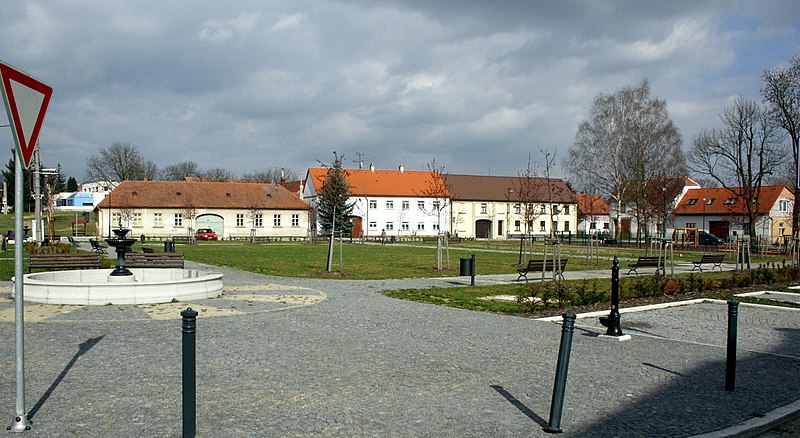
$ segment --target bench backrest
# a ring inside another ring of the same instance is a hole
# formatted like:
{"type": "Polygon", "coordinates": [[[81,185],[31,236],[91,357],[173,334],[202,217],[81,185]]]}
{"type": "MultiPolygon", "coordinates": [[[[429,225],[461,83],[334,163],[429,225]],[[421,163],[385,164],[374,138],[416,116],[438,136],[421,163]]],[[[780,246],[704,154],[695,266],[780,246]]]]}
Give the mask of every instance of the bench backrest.
{"type": "Polygon", "coordinates": [[[30,254],[29,266],[32,268],[37,267],[96,267],[100,268],[102,265],[101,258],[98,254],[86,253],[73,254],[69,253],[63,254],[30,254]]]}
{"type": "MultiPolygon", "coordinates": [[[[531,271],[541,271],[543,270],[548,271],[552,271],[554,266],[557,264],[550,260],[529,260],[526,270],[531,271]]],[[[562,258],[560,261],[560,270],[564,270],[566,263],[567,265],[568,258],[562,258]]]]}
{"type": "Polygon", "coordinates": [[[159,267],[184,268],[184,255],[180,253],[128,253],[126,256],[126,267],[159,267]]]}
{"type": "Polygon", "coordinates": [[[660,262],[660,258],[656,256],[657,257],[649,256],[642,256],[644,257],[639,257],[636,263],[638,265],[644,265],[651,264],[655,265],[659,263],[660,262]]]}
{"type": "Polygon", "coordinates": [[[724,258],[724,253],[723,255],[719,255],[704,254],[701,258],[701,263],[716,263],[721,262],[724,258]]]}

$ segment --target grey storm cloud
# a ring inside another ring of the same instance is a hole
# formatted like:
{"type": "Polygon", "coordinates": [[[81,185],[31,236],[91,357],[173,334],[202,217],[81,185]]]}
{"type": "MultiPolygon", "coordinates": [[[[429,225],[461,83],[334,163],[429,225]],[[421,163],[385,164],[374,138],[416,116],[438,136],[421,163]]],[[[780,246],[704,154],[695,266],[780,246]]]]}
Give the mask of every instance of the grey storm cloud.
{"type": "Polygon", "coordinates": [[[700,129],[717,125],[719,113],[732,96],[758,97],[761,72],[797,55],[799,13],[792,1],[749,2],[531,1],[243,1],[228,3],[204,0],[167,2],[74,0],[70,2],[34,0],[6,4],[0,22],[4,61],[21,68],[53,86],[55,91],[41,137],[42,158],[48,166],[61,163],[67,174],[82,180],[85,159],[116,141],[129,142],[162,167],[191,159],[203,168],[224,167],[238,175],[269,166],[287,167],[301,174],[318,160],[329,161],[333,150],[345,154],[348,165],[358,151],[380,168],[424,169],[432,159],[454,173],[515,175],[544,148],[564,157],[595,96],[648,78],[654,95],[667,101],[670,114],[688,143],[700,129]]]}

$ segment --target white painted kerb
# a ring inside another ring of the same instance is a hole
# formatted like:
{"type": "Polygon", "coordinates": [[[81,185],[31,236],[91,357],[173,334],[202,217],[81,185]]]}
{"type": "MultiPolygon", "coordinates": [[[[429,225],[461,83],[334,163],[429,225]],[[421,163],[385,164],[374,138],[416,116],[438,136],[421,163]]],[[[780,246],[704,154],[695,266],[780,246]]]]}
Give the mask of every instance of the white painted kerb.
{"type": "Polygon", "coordinates": [[[201,271],[192,269],[145,268],[134,268],[129,270],[134,274],[135,282],[108,282],[108,276],[112,269],[57,271],[28,274],[24,275],[24,301],[51,304],[90,305],[123,304],[146,304],[170,302],[174,300],[183,301],[211,298],[221,295],[223,289],[222,274],[201,271]]]}

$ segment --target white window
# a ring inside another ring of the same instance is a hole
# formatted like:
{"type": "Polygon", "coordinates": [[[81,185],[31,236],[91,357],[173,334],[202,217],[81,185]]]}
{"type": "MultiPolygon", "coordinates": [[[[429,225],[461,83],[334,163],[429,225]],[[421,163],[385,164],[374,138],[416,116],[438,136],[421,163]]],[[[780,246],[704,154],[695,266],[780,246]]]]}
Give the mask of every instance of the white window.
{"type": "Polygon", "coordinates": [[[437,200],[434,200],[432,204],[433,210],[439,210],[440,204],[441,203],[437,200]]]}
{"type": "Polygon", "coordinates": [[[377,229],[377,222],[373,221],[370,221],[369,224],[369,228],[372,229],[377,229]]]}
{"type": "Polygon", "coordinates": [[[274,214],[273,217],[273,226],[276,227],[281,227],[281,215],[279,214],[274,214]]]}
{"type": "Polygon", "coordinates": [[[425,209],[425,205],[424,201],[419,200],[417,204],[418,204],[418,208],[419,210],[423,210],[425,209]]]}
{"type": "Polygon", "coordinates": [[[590,225],[590,229],[594,230],[597,229],[597,222],[592,222],[590,225]]]}
{"type": "Polygon", "coordinates": [[[183,214],[181,213],[175,213],[174,216],[174,226],[177,227],[182,227],[183,225],[183,214]]]}
{"type": "Polygon", "coordinates": [[[236,227],[244,227],[245,217],[246,216],[242,213],[238,214],[236,214],[236,227]]]}
{"type": "Polygon", "coordinates": [[[299,227],[300,223],[300,219],[299,214],[292,214],[291,220],[292,222],[292,227],[299,227]]]}
{"type": "Polygon", "coordinates": [[[142,213],[133,213],[133,226],[136,227],[142,227],[142,213]]]}
{"type": "Polygon", "coordinates": [[[154,218],[153,216],[154,222],[154,227],[161,227],[163,226],[163,222],[162,213],[154,213],[154,218]]]}
{"type": "Polygon", "coordinates": [[[569,221],[565,221],[564,226],[564,231],[570,232],[570,223],[569,221]]]}
{"type": "Polygon", "coordinates": [[[369,203],[369,208],[372,209],[377,209],[377,200],[370,200],[369,203]]]}
{"type": "Polygon", "coordinates": [[[402,201],[402,210],[408,210],[410,207],[409,201],[402,201]]]}
{"type": "Polygon", "coordinates": [[[401,225],[401,229],[404,231],[408,231],[410,229],[409,224],[409,222],[402,222],[401,225]]]}
{"type": "Polygon", "coordinates": [[[696,228],[696,223],[687,223],[686,226],[686,228],[696,228]]]}
{"type": "Polygon", "coordinates": [[[480,208],[481,215],[482,214],[487,214],[488,210],[488,206],[487,203],[481,203],[480,208]]]}
{"type": "Polygon", "coordinates": [[[112,221],[112,225],[115,226],[119,225],[121,220],[121,216],[119,212],[114,212],[116,213],[112,213],[111,219],[112,221]]]}
{"type": "Polygon", "coordinates": [[[394,223],[392,222],[387,222],[385,228],[387,231],[391,231],[394,230],[394,223]]]}
{"type": "Polygon", "coordinates": [[[425,224],[423,222],[419,222],[417,226],[417,230],[420,231],[424,231],[425,229],[425,224]]]}
{"type": "Polygon", "coordinates": [[[565,205],[564,208],[563,214],[568,215],[570,214],[570,207],[569,205],[565,205]]]}
{"type": "Polygon", "coordinates": [[[540,231],[544,232],[545,230],[546,232],[546,222],[544,221],[540,221],[540,231]]]}
{"type": "Polygon", "coordinates": [[[521,214],[521,204],[515,204],[514,206],[514,210],[515,214],[521,214]]]}
{"type": "Polygon", "coordinates": [[[603,228],[604,230],[608,230],[610,229],[609,225],[610,225],[607,221],[605,224],[604,222],[603,228]]]}
{"type": "Polygon", "coordinates": [[[779,208],[778,208],[780,212],[787,212],[789,211],[788,206],[788,200],[779,200],[779,208]]]}
{"type": "Polygon", "coordinates": [[[263,227],[263,214],[259,213],[254,215],[254,226],[257,227],[263,227]]]}
{"type": "Polygon", "coordinates": [[[434,223],[432,227],[434,231],[438,231],[439,229],[439,225],[437,222],[435,225],[434,223]]]}
{"type": "Polygon", "coordinates": [[[393,201],[389,200],[387,201],[386,202],[386,209],[389,210],[393,209],[393,201]]]}
{"type": "Polygon", "coordinates": [[[517,220],[515,222],[515,231],[521,231],[521,221],[517,220]]]}

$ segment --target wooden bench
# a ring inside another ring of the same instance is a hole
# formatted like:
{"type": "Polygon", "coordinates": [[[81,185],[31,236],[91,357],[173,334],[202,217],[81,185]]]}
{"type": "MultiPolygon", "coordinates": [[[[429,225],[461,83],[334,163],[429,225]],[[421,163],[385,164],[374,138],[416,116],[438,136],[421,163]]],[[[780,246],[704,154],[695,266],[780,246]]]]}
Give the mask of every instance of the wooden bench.
{"type": "MultiPolygon", "coordinates": [[[[529,260],[527,265],[525,268],[517,270],[519,275],[517,281],[524,278],[526,282],[528,281],[527,274],[531,272],[544,272],[553,271],[556,264],[551,260],[529,260]]],[[[559,267],[555,269],[555,273],[560,279],[564,279],[563,273],[568,260],[568,258],[561,258],[559,267]]]]}
{"type": "Polygon", "coordinates": [[[28,268],[29,273],[34,269],[98,269],[102,268],[101,255],[94,253],[75,253],[53,254],[41,254],[31,253],[28,268]]]}
{"type": "Polygon", "coordinates": [[[154,249],[150,247],[143,247],[141,248],[143,253],[154,253],[154,249]]]}
{"type": "Polygon", "coordinates": [[[636,263],[630,264],[628,265],[630,269],[629,268],[628,276],[632,272],[638,274],[637,268],[644,267],[655,267],[657,268],[656,272],[661,272],[664,268],[663,264],[660,263],[660,258],[656,256],[645,256],[643,257],[639,257],[636,263]]]}
{"type": "Polygon", "coordinates": [[[71,246],[78,248],[80,247],[80,245],[72,236],[68,236],[68,240],[71,246]]]}
{"type": "Polygon", "coordinates": [[[129,268],[184,268],[184,255],[180,253],[127,253],[125,259],[125,266],[129,268]]]}
{"type": "Polygon", "coordinates": [[[692,261],[691,263],[694,265],[691,271],[699,268],[701,273],[703,270],[702,265],[709,263],[713,264],[711,270],[713,271],[714,268],[717,267],[722,271],[721,264],[724,258],[724,254],[704,254],[699,261],[692,261]]]}
{"type": "Polygon", "coordinates": [[[100,253],[107,254],[107,246],[105,245],[101,245],[98,241],[97,239],[90,239],[89,241],[91,245],[93,253],[94,252],[100,254],[100,253]]]}

